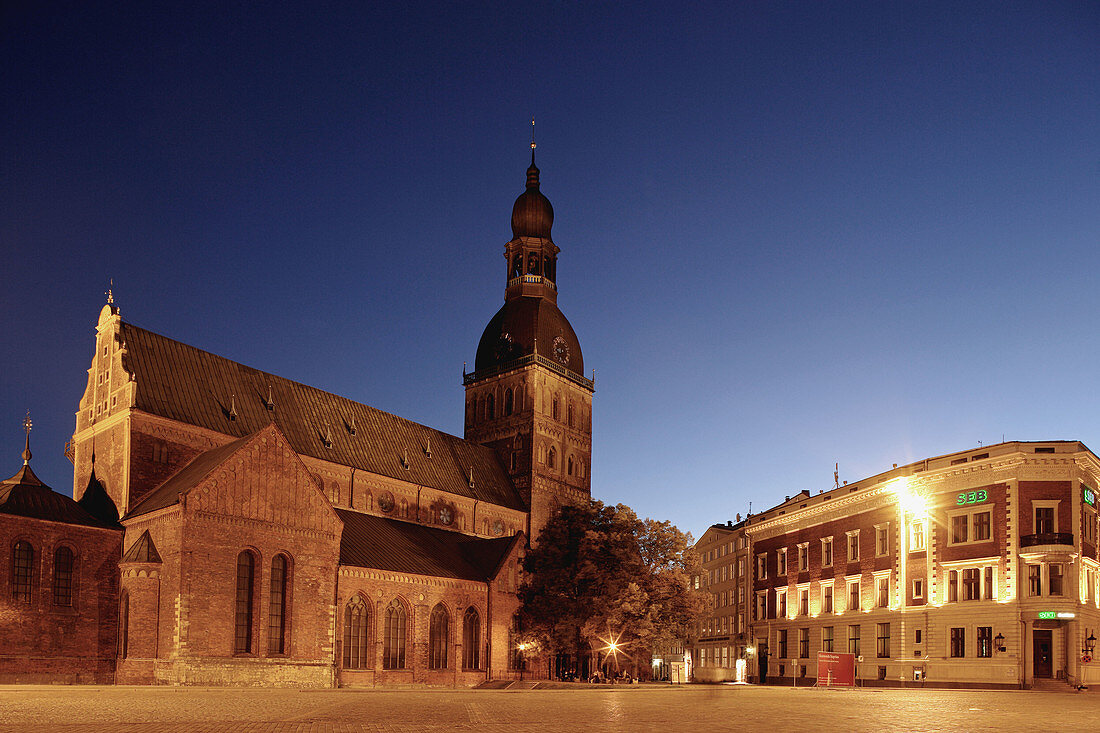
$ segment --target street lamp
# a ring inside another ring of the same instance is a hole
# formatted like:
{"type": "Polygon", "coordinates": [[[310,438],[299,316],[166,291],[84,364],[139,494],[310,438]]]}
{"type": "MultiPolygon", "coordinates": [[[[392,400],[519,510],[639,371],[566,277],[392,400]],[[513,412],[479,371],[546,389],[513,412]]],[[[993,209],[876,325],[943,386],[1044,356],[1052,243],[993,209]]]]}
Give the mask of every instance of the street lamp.
{"type": "Polygon", "coordinates": [[[998,634],[994,637],[995,647],[998,651],[1004,651],[1004,644],[1005,638],[999,631],[998,634]]]}

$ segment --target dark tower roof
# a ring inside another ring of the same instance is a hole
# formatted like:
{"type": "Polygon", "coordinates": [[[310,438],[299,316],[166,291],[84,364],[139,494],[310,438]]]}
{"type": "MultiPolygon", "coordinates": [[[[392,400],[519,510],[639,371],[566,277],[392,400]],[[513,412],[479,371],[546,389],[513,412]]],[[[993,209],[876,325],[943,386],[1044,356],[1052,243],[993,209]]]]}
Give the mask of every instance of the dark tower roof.
{"type": "Polygon", "coordinates": [[[534,163],[534,151],[532,151],[532,162],[527,171],[526,189],[515,201],[512,212],[511,225],[514,238],[523,237],[533,237],[550,239],[554,215],[552,206],[547,198],[539,191],[539,170],[534,163]]]}
{"type": "Polygon", "coordinates": [[[475,360],[475,372],[497,368],[506,363],[529,355],[538,354],[550,359],[578,375],[583,375],[583,358],[579,341],[568,320],[555,304],[543,298],[523,297],[507,301],[488,323],[479,342],[475,360]]]}

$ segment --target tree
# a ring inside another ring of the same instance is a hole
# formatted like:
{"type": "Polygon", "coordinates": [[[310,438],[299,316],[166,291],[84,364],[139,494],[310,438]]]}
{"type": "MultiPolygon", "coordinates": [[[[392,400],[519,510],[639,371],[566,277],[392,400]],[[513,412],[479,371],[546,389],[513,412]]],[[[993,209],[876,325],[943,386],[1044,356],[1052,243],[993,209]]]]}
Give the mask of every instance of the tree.
{"type": "Polygon", "coordinates": [[[545,525],[536,545],[528,551],[524,561],[525,577],[520,589],[521,609],[526,631],[538,639],[542,648],[553,653],[570,653],[579,661],[588,643],[595,648],[606,647],[612,638],[636,664],[659,646],[683,637],[704,606],[701,594],[691,588],[691,575],[699,572],[699,560],[692,548],[692,538],[666,521],[642,520],[626,505],[607,506],[597,501],[576,505],[566,505],[545,525]]]}

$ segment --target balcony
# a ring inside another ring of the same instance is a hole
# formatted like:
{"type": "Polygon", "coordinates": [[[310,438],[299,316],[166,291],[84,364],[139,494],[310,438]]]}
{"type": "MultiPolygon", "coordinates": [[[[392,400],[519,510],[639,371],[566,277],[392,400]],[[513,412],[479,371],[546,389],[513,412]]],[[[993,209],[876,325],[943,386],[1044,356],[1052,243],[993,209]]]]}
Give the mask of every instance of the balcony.
{"type": "Polygon", "coordinates": [[[1072,533],[1040,533],[1038,534],[1021,535],[1020,540],[1020,544],[1021,548],[1043,546],[1074,545],[1074,537],[1072,533]]]}

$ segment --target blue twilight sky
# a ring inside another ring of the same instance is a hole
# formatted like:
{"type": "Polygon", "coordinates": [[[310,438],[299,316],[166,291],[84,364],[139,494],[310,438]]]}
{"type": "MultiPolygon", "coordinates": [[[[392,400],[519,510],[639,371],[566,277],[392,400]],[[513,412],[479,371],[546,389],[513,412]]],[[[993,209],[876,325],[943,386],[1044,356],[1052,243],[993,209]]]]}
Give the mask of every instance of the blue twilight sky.
{"type": "Polygon", "coordinates": [[[532,113],[536,116],[542,189],[555,206],[561,307],[580,337],[586,368],[595,370],[593,494],[694,532],[803,489],[828,489],[837,460],[842,479],[856,480],[900,463],[1007,439],[1080,439],[1100,449],[1098,282],[1100,225],[1100,5],[1095,2],[333,3],[15,2],[0,10],[0,243],[3,358],[0,374],[0,474],[18,470],[24,411],[33,411],[35,469],[52,487],[71,491],[71,467],[62,454],[93,353],[94,324],[110,277],[124,319],[188,343],[453,433],[462,433],[462,368],[503,297],[510,205],[523,188],[532,113]]]}

